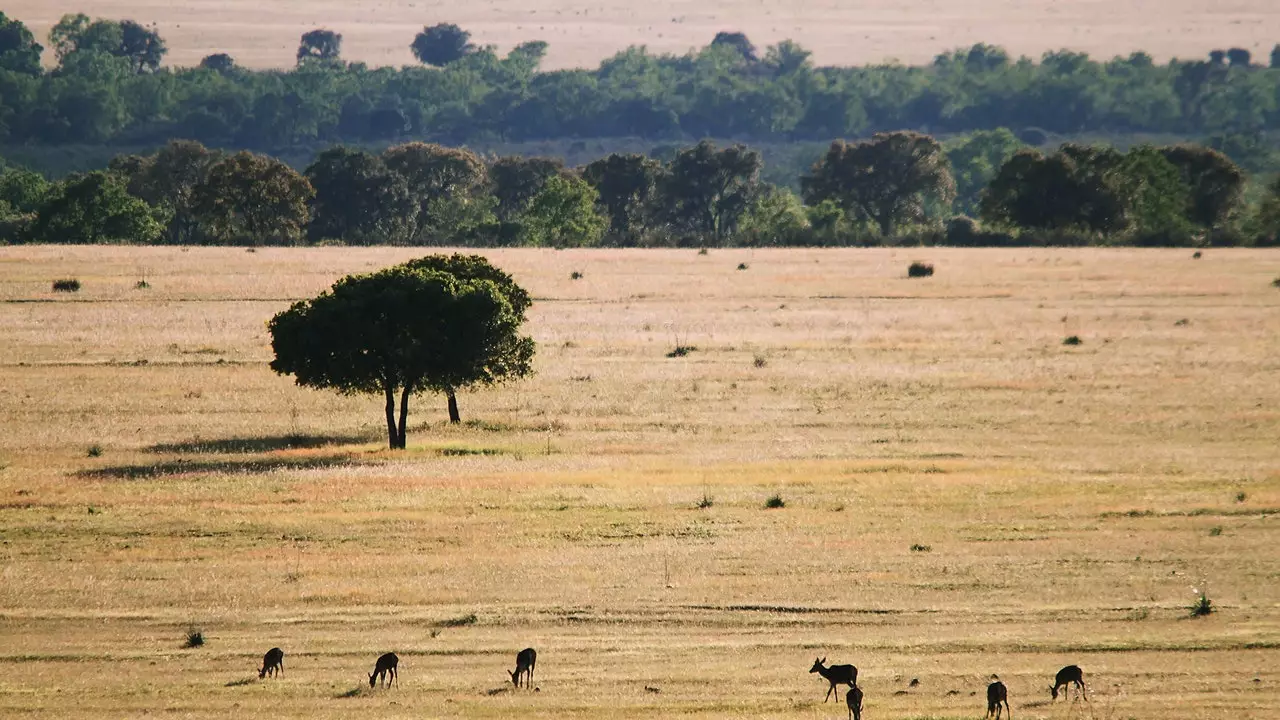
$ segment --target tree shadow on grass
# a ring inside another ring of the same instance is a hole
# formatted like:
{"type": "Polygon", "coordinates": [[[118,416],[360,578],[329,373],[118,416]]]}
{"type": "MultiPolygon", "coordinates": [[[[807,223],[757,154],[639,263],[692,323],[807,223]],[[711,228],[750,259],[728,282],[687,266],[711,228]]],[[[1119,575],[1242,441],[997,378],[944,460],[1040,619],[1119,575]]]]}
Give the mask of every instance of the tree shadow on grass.
{"type": "Polygon", "coordinates": [[[240,437],[216,439],[198,439],[182,442],[151,445],[146,451],[155,454],[254,454],[292,449],[311,449],[339,445],[373,442],[378,438],[371,434],[325,435],[294,434],[278,436],[240,437]]]}
{"type": "Polygon", "coordinates": [[[246,460],[205,461],[181,460],[144,464],[122,465],[80,470],[74,474],[79,477],[93,479],[123,479],[127,480],[205,474],[258,474],[281,470],[303,470],[320,469],[368,464],[345,454],[331,456],[303,458],[266,458],[246,460]]]}

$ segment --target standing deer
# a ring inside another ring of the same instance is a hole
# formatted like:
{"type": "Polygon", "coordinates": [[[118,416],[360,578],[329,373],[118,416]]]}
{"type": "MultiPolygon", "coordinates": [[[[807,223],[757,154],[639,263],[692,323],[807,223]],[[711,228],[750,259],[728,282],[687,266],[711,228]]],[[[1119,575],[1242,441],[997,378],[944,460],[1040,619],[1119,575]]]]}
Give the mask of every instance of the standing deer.
{"type": "Polygon", "coordinates": [[[513,683],[518,688],[520,685],[520,678],[522,674],[525,676],[525,686],[530,687],[532,683],[532,679],[536,662],[537,654],[535,648],[526,648],[518,653],[516,659],[516,668],[514,672],[509,672],[513,683]]]}
{"type": "Polygon", "coordinates": [[[260,680],[268,675],[274,676],[278,671],[281,676],[283,675],[283,651],[278,647],[274,647],[265,654],[263,660],[263,665],[259,672],[260,680]]]}
{"type": "Polygon", "coordinates": [[[374,673],[369,675],[370,688],[375,687],[378,680],[384,680],[388,688],[397,678],[398,657],[394,652],[389,652],[379,657],[376,662],[374,673]]]}
{"type": "Polygon", "coordinates": [[[856,687],[857,673],[857,668],[852,665],[835,665],[828,667],[824,667],[825,657],[816,660],[809,673],[818,673],[831,684],[824,700],[824,704],[837,690],[837,686],[841,684],[847,684],[851,690],[856,687]]]}
{"type": "Polygon", "coordinates": [[[1059,670],[1056,676],[1054,685],[1051,689],[1051,695],[1054,700],[1058,697],[1059,687],[1063,690],[1064,697],[1070,683],[1074,683],[1082,694],[1085,700],[1088,701],[1087,692],[1086,688],[1083,682],[1083,673],[1080,667],[1075,665],[1069,665],[1059,670]]]}
{"type": "Polygon", "coordinates": [[[850,720],[861,720],[861,716],[863,699],[863,692],[860,687],[854,686],[847,692],[846,699],[849,711],[850,720]]]}
{"type": "Polygon", "coordinates": [[[1003,705],[1003,710],[1007,712],[1009,718],[1011,718],[1011,709],[1008,704],[1007,699],[1007,687],[999,680],[998,676],[993,675],[992,680],[987,689],[987,717],[991,717],[994,713],[996,720],[1000,719],[1003,705]]]}

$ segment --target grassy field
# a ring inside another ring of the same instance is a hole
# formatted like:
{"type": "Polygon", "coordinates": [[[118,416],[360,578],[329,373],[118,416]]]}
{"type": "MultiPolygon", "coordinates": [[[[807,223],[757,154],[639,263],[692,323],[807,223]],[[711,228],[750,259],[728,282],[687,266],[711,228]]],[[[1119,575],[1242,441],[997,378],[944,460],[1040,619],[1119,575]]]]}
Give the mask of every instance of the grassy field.
{"type": "Polygon", "coordinates": [[[408,46],[422,26],[451,21],[472,32],[475,43],[497,45],[502,52],[528,39],[549,41],[548,68],[591,67],[629,45],[645,45],[654,51],[682,53],[707,44],[721,30],[743,30],[760,47],[790,38],[813,50],[815,61],[822,64],[867,64],[893,59],[908,63],[929,63],[938,52],[982,42],[1004,46],[1014,53],[1039,57],[1044,51],[1068,48],[1106,58],[1143,49],[1163,61],[1172,57],[1201,58],[1214,48],[1244,47],[1263,61],[1280,37],[1280,5],[1270,0],[1232,0],[1212,4],[1187,0],[966,0],[914,0],[906,3],[887,0],[810,0],[800,3],[783,0],[690,2],[686,0],[658,0],[654,2],[559,0],[550,1],[504,0],[459,4],[432,0],[275,0],[266,4],[252,0],[10,0],[4,12],[27,23],[42,42],[62,14],[83,12],[95,17],[128,18],[157,25],[169,48],[168,63],[191,66],[210,53],[227,52],[249,67],[292,67],[300,34],[322,26],[343,33],[345,58],[378,65],[414,63],[408,46]]]}
{"type": "Polygon", "coordinates": [[[425,253],[406,249],[209,249],[0,247],[0,717],[224,717],[845,718],[844,707],[821,703],[826,684],[807,671],[816,656],[859,666],[868,719],[982,717],[987,678],[1000,674],[1017,718],[1276,718],[1280,706],[1280,288],[1280,253],[1242,250],[1070,250],[498,251],[486,253],[536,296],[530,329],[540,345],[535,379],[461,398],[464,426],[448,428],[441,397],[415,399],[407,452],[384,451],[379,400],[303,390],[270,372],[266,319],[342,277],[425,253]],[[1084,667],[1092,702],[1048,702],[1052,673],[1070,662],[1084,667]],[[513,692],[505,672],[526,645],[538,648],[537,692],[513,692]],[[365,679],[380,652],[401,655],[401,687],[370,692],[365,679]],[[286,650],[284,678],[259,682],[253,671],[274,644],[286,650]],[[1192,619],[1193,588],[1206,591],[1218,612],[1192,619]],[[906,279],[911,260],[934,262],[934,278],[906,279]],[[52,294],[52,280],[79,278],[77,294],[52,294]],[[203,631],[203,647],[183,649],[189,629],[203,631]],[[665,357],[676,344],[697,347],[683,359],[665,357]]]}

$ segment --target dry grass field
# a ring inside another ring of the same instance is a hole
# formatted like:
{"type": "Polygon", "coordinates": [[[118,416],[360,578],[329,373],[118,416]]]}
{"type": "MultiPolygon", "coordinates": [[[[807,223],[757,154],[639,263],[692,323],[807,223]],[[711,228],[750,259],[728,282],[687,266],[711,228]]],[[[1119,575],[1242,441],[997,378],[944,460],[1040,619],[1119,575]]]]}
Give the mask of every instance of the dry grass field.
{"type": "Polygon", "coordinates": [[[167,63],[190,66],[212,52],[229,52],[244,66],[291,67],[301,33],[322,26],[344,34],[344,57],[377,65],[413,63],[408,45],[423,26],[452,21],[471,31],[475,42],[507,49],[522,41],[538,39],[550,42],[547,67],[593,66],[628,45],[643,44],[655,51],[680,53],[707,44],[719,30],[740,29],[761,47],[791,38],[814,51],[815,61],[824,64],[864,64],[896,59],[906,63],[926,63],[941,51],[980,42],[1002,45],[1014,53],[1039,57],[1044,51],[1069,48],[1104,58],[1143,49],[1160,59],[1202,57],[1213,48],[1245,47],[1264,59],[1280,37],[1280,4],[1269,0],[1226,0],[1214,4],[1192,0],[863,0],[776,0],[691,2],[687,0],[659,0],[655,2],[490,0],[472,3],[417,0],[181,0],[11,0],[3,10],[25,22],[42,38],[64,13],[84,12],[96,17],[129,18],[158,25],[170,48],[167,63]]]}
{"type": "Polygon", "coordinates": [[[487,253],[536,296],[530,328],[540,345],[535,379],[461,397],[464,426],[447,427],[440,397],[415,400],[407,452],[383,451],[379,401],[305,390],[270,372],[265,320],[345,274],[382,267],[425,252],[406,249],[214,249],[0,247],[0,717],[92,717],[845,718],[844,706],[821,703],[826,684],[807,672],[816,655],[859,666],[868,720],[982,717],[987,677],[1000,674],[1017,718],[1271,719],[1280,715],[1280,292],[1280,253],[1248,250],[1077,250],[495,251],[487,253]],[[1084,667],[1092,702],[1048,702],[1052,673],[1070,662],[1084,667]],[[537,692],[513,692],[505,672],[525,645],[538,647],[537,692]],[[401,687],[370,691],[365,680],[380,652],[400,654],[401,687]],[[284,677],[260,682],[253,671],[273,644],[286,650],[284,677]],[[1206,589],[1218,612],[1191,619],[1192,588],[1206,589]],[[917,258],[937,265],[934,278],[906,279],[905,266],[917,258]],[[77,277],[81,292],[54,295],[50,282],[77,277]],[[183,649],[189,628],[203,631],[204,647],[183,649]],[[683,359],[665,356],[677,343],[698,348],[683,359]]]}

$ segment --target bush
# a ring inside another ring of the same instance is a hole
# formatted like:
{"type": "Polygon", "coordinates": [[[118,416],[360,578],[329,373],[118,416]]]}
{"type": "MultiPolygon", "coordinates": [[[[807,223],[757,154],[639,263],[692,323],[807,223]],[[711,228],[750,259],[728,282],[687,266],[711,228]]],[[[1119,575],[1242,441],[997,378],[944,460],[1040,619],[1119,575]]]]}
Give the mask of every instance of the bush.
{"type": "Polygon", "coordinates": [[[677,345],[674,349],[666,354],[666,357],[671,358],[675,358],[684,357],[697,350],[698,349],[694,346],[677,345]]]}
{"type": "Polygon", "coordinates": [[[1063,345],[1072,346],[1077,346],[1082,345],[1082,341],[1080,337],[1076,335],[1072,335],[1067,337],[1063,341],[1063,345]]]}
{"type": "Polygon", "coordinates": [[[1202,257],[1202,252],[1200,251],[1195,251],[1192,256],[1193,259],[1201,259],[1202,257]]]}
{"type": "Polygon", "coordinates": [[[1211,601],[1203,591],[1198,596],[1196,600],[1190,607],[1190,613],[1192,617],[1205,617],[1215,612],[1211,601]]]}
{"type": "Polygon", "coordinates": [[[753,359],[753,366],[758,369],[761,369],[767,367],[767,360],[764,356],[760,354],[756,354],[753,359]]]}
{"type": "Polygon", "coordinates": [[[933,265],[920,262],[912,262],[908,269],[908,277],[914,278],[923,277],[931,277],[934,273],[934,269],[933,265]]]}
{"type": "Polygon", "coordinates": [[[81,288],[81,284],[77,279],[70,278],[55,280],[52,284],[52,290],[55,292],[78,292],[81,288]]]}
{"type": "Polygon", "coordinates": [[[785,502],[779,494],[775,494],[766,500],[764,507],[767,509],[779,509],[785,507],[785,502]]]}
{"type": "Polygon", "coordinates": [[[740,271],[747,270],[749,266],[745,263],[739,263],[736,269],[740,271]]]}
{"type": "Polygon", "coordinates": [[[1274,287],[1280,288],[1280,277],[1278,277],[1274,279],[1273,280],[1271,284],[1274,287]]]}
{"type": "Polygon", "coordinates": [[[579,271],[573,271],[570,276],[572,280],[578,280],[583,278],[583,274],[579,271]]]}
{"type": "Polygon", "coordinates": [[[184,647],[187,648],[195,648],[203,646],[205,642],[203,635],[202,630],[195,628],[190,628],[187,632],[184,647]]]}
{"type": "Polygon", "coordinates": [[[87,456],[96,458],[102,456],[103,452],[103,449],[101,445],[95,443],[88,448],[87,452],[87,456]]]}
{"type": "Polygon", "coordinates": [[[142,290],[149,289],[150,287],[149,283],[145,280],[139,280],[135,285],[135,289],[142,290]]]}
{"type": "Polygon", "coordinates": [[[706,509],[711,508],[714,504],[714,499],[704,493],[702,497],[698,502],[696,506],[699,509],[706,509]]]}
{"type": "Polygon", "coordinates": [[[909,548],[913,552],[919,552],[924,553],[931,552],[931,546],[922,544],[914,544],[909,548]]]}

